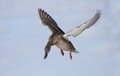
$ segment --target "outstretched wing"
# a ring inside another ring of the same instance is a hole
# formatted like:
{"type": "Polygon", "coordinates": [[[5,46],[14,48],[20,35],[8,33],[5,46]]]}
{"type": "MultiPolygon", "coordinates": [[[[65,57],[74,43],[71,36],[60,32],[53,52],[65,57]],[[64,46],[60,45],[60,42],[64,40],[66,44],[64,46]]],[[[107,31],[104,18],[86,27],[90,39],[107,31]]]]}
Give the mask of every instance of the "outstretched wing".
{"type": "Polygon", "coordinates": [[[64,34],[64,30],[63,32],[58,26],[54,19],[48,14],[43,10],[42,9],[38,9],[39,15],[43,24],[49,27],[49,28],[52,32],[53,33],[59,33],[57,32],[64,34]]]}
{"type": "Polygon", "coordinates": [[[76,27],[64,34],[64,37],[67,38],[69,37],[67,36],[72,36],[76,37],[77,36],[86,29],[87,29],[92,26],[92,25],[96,23],[96,21],[100,18],[100,14],[101,14],[100,10],[97,10],[96,14],[89,20],[81,25],[76,27]]]}

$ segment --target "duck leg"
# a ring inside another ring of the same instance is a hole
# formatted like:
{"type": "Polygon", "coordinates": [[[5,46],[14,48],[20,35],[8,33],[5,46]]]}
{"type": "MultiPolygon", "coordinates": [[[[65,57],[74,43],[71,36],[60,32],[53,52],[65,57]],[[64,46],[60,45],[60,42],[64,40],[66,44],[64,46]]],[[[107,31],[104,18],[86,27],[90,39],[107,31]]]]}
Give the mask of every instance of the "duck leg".
{"type": "Polygon", "coordinates": [[[62,55],[63,57],[64,55],[64,53],[62,49],[60,50],[62,55]]]}
{"type": "Polygon", "coordinates": [[[70,58],[72,61],[72,53],[70,51],[69,56],[70,54],[70,58]]]}

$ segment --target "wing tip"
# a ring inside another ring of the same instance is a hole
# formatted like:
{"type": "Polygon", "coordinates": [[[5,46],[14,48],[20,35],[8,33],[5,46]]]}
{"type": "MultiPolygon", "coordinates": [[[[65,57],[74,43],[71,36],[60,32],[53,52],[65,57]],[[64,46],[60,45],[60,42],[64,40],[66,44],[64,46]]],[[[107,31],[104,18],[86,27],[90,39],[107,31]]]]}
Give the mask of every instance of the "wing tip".
{"type": "Polygon", "coordinates": [[[44,10],[40,8],[38,8],[38,12],[41,13],[39,12],[44,12],[44,10]]]}
{"type": "Polygon", "coordinates": [[[41,11],[43,9],[39,8],[38,7],[38,11],[41,11]]]}
{"type": "Polygon", "coordinates": [[[96,14],[99,15],[101,15],[101,10],[99,9],[98,8],[96,14]]]}

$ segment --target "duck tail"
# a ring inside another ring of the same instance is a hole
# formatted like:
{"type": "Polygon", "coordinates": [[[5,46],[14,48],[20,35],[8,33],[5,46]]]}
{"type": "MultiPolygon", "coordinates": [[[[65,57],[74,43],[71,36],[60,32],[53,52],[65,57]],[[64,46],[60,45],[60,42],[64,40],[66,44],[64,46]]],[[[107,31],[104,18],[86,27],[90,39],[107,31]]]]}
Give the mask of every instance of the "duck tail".
{"type": "Polygon", "coordinates": [[[80,52],[75,50],[75,51],[73,52],[78,53],[80,52]]]}

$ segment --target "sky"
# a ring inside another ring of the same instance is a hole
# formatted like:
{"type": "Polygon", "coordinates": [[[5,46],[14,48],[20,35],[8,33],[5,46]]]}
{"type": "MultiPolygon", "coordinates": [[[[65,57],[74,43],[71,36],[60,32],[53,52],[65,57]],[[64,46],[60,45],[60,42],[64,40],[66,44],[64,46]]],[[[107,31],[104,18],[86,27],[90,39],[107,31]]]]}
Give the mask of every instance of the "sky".
{"type": "Polygon", "coordinates": [[[119,73],[120,67],[120,22],[120,9],[120,0],[0,0],[0,76],[120,76],[120,71],[119,73]],[[95,25],[81,33],[79,36],[75,37],[76,38],[72,37],[69,38],[74,45],[76,49],[80,51],[79,55],[73,53],[73,58],[71,61],[69,58],[69,52],[65,52],[65,56],[61,56],[59,49],[55,46],[52,47],[48,57],[45,61],[44,58],[44,48],[47,42],[49,37],[51,34],[50,30],[46,27],[42,25],[41,21],[38,14],[38,8],[42,8],[52,16],[58,24],[60,28],[64,30],[66,32],[75,27],[83,23],[93,17],[96,12],[97,9],[101,10],[101,16],[100,18],[95,25]]]}

